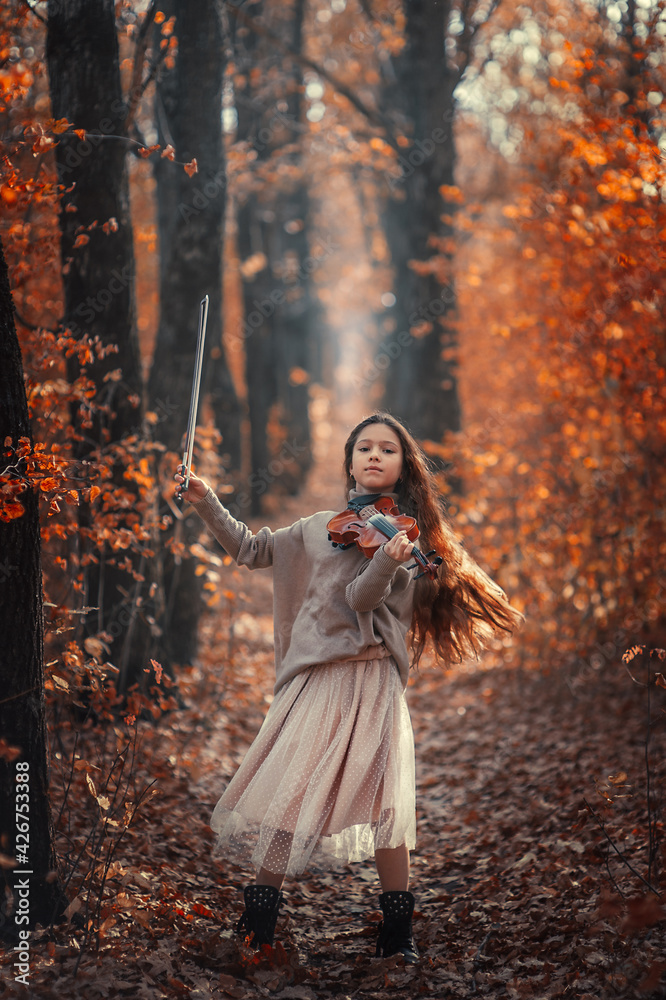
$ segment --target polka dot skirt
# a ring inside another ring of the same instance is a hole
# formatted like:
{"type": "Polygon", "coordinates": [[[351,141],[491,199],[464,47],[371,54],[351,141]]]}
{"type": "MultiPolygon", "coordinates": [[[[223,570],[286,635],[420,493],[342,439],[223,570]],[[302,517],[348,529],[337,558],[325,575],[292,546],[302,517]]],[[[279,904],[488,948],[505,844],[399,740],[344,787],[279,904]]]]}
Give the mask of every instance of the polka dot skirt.
{"type": "Polygon", "coordinates": [[[234,862],[289,875],[372,857],[378,848],[394,848],[405,842],[410,850],[415,845],[415,770],[412,726],[397,666],[390,656],[381,659],[337,662],[315,666],[297,675],[278,691],[260,730],[241,765],[216,806],[210,823],[218,838],[213,852],[234,862]]]}

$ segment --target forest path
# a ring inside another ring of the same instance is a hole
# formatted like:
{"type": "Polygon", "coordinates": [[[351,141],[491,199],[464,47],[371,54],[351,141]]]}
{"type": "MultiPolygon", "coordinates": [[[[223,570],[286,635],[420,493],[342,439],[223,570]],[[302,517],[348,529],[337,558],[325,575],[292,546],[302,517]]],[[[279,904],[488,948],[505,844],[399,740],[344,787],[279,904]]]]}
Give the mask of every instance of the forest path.
{"type": "MultiPolygon", "coordinates": [[[[601,813],[608,804],[596,787],[610,789],[607,776],[630,772],[625,781],[640,790],[645,714],[641,695],[621,670],[604,684],[594,671],[570,680],[502,669],[445,674],[428,666],[413,676],[407,693],[416,740],[418,834],[412,858],[412,887],[417,897],[416,936],[425,958],[419,967],[409,969],[373,959],[379,888],[373,863],[347,866],[342,872],[318,874],[285,885],[286,900],[278,935],[287,950],[282,971],[268,960],[243,977],[281,997],[384,997],[397,987],[428,998],[479,995],[498,997],[630,997],[650,968],[659,979],[659,945],[630,956],[598,911],[609,884],[602,867],[609,849],[584,800],[601,813]],[[300,963],[293,976],[289,961],[300,963]]],[[[266,711],[273,682],[270,574],[242,573],[243,608],[236,622],[233,676],[229,676],[224,719],[202,751],[201,799],[210,809],[245,752],[266,711]]],[[[320,508],[336,507],[342,495],[341,470],[344,440],[356,414],[337,414],[333,421],[325,411],[316,427],[315,463],[301,495],[281,501],[274,513],[250,525],[278,527],[320,508]]],[[[220,878],[233,890],[227,927],[236,919],[246,872],[217,862],[220,878]]],[[[641,837],[628,816],[617,820],[624,847],[638,847],[641,837]]],[[[614,876],[622,878],[626,870],[610,861],[614,876]]],[[[228,942],[234,956],[238,945],[228,942]]]]}
{"type": "MultiPolygon", "coordinates": [[[[134,777],[137,789],[155,784],[119,845],[105,879],[100,948],[80,956],[81,933],[70,928],[32,942],[32,992],[23,994],[9,975],[0,981],[0,996],[67,996],[74,1000],[134,995],[140,1000],[276,997],[280,1000],[422,997],[426,1000],[475,997],[580,1000],[664,998],[665,909],[626,868],[585,804],[591,805],[616,845],[641,875],[646,876],[645,695],[620,666],[608,677],[589,669],[574,677],[504,669],[444,672],[427,665],[411,678],[407,696],[415,733],[417,772],[417,846],[412,855],[412,888],[418,901],[413,930],[423,958],[416,967],[374,957],[379,887],[373,863],[353,864],[333,873],[315,873],[287,883],[273,953],[256,956],[234,934],[249,873],[210,855],[214,837],[208,825],[213,807],[258,730],[268,706],[273,680],[271,574],[219,566],[216,587],[224,599],[202,621],[200,661],[178,679],[186,707],[141,725],[141,741],[134,777]],[[628,898],[610,892],[609,873],[628,898]]],[[[302,495],[286,500],[250,527],[285,525],[317,509],[335,507],[344,494],[340,470],[345,431],[356,415],[322,411],[317,428],[316,461],[302,495]]],[[[666,755],[652,754],[654,788],[663,783],[666,755]]],[[[663,718],[664,690],[653,690],[653,716],[663,718]]],[[[85,789],[79,820],[85,825],[85,789]]],[[[212,553],[216,544],[201,537],[212,553]]]]}

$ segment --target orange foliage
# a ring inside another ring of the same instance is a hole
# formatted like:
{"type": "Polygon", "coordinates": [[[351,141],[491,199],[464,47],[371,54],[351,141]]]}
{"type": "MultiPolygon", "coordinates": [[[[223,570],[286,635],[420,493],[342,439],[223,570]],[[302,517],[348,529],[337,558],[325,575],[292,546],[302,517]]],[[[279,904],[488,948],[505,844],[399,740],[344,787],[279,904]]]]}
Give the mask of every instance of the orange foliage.
{"type": "MultiPolygon", "coordinates": [[[[510,594],[522,594],[529,624],[519,643],[524,663],[568,666],[581,673],[610,667],[634,638],[657,633],[666,600],[666,581],[660,571],[666,551],[666,530],[658,499],[665,494],[664,437],[666,430],[665,357],[663,345],[663,295],[666,258],[666,171],[660,151],[646,125],[646,88],[637,77],[633,105],[626,104],[626,41],[618,35],[613,58],[595,57],[584,41],[572,41],[546,91],[537,79],[514,116],[526,136],[508,174],[512,189],[500,202],[472,206],[460,225],[473,235],[460,264],[462,362],[461,386],[467,419],[464,432],[449,440],[449,454],[468,487],[458,515],[475,547],[482,544],[488,564],[502,566],[502,582],[510,594]],[[549,102],[551,127],[543,128],[543,109],[549,102]],[[539,115],[530,111],[538,96],[539,115]]],[[[580,39],[603,33],[591,11],[589,23],[580,23],[580,39]]]]}
{"type": "MultiPolygon", "coordinates": [[[[136,436],[90,452],[82,462],[81,441],[95,414],[106,410],[104,385],[97,386],[85,372],[94,361],[116,351],[79,331],[64,330],[58,219],[60,190],[51,151],[61,135],[69,130],[81,133],[75,123],[49,118],[48,80],[40,54],[44,48],[43,25],[26,6],[3,1],[0,46],[5,61],[1,78],[0,101],[4,137],[0,193],[3,202],[2,237],[16,312],[16,324],[21,346],[34,448],[27,439],[4,441],[0,482],[0,519],[9,520],[23,515],[22,494],[36,488],[42,501],[42,535],[45,594],[47,608],[47,657],[61,648],[60,635],[70,630],[64,623],[77,623],[86,566],[99,560],[102,550],[112,553],[105,560],[126,565],[129,583],[139,575],[126,557],[128,549],[150,559],[162,524],[154,519],[156,484],[149,459],[156,447],[147,436],[136,436]],[[75,359],[82,370],[76,378],[69,377],[68,359],[75,359]],[[124,484],[114,482],[116,468],[124,469],[124,484]],[[76,411],[78,432],[71,417],[76,411]]],[[[80,653],[93,670],[105,660],[103,639],[91,654],[80,653]]],[[[101,223],[105,233],[118,229],[116,218],[101,223]]],[[[106,380],[118,380],[123,374],[119,370],[107,373],[106,380]]],[[[90,238],[81,231],[75,245],[84,245],[90,238]]]]}
{"type": "MultiPolygon", "coordinates": [[[[665,235],[663,162],[653,138],[660,126],[647,66],[659,67],[652,27],[632,42],[596,15],[554,0],[532,12],[521,5],[500,5],[479,58],[491,60],[504,85],[486,84],[485,98],[503,135],[510,164],[489,154],[471,114],[458,127],[462,167],[458,184],[441,190],[448,203],[468,199],[467,215],[459,215],[457,281],[461,307],[461,391],[466,428],[458,436],[428,446],[452,459],[467,488],[456,521],[513,598],[522,600],[530,622],[518,645],[526,663],[574,661],[602,642],[601,666],[663,614],[664,589],[656,568],[665,553],[664,525],[653,500],[664,492],[664,352],[661,314],[665,235]],[[538,28],[538,65],[522,56],[538,28]],[[495,174],[476,205],[484,175],[495,174]]],[[[2,172],[3,238],[10,269],[36,445],[32,453],[20,457],[17,441],[6,444],[8,464],[22,463],[20,480],[12,469],[1,481],[3,518],[21,516],[21,492],[30,482],[42,494],[47,590],[57,606],[79,587],[81,570],[104,545],[120,559],[128,548],[148,554],[159,527],[147,515],[156,487],[149,469],[150,442],[134,438],[94,455],[84,474],[73,458],[72,406],[90,421],[97,388],[83,375],[70,384],[65,357],[74,350],[85,367],[100,347],[58,328],[62,310],[57,218],[59,194],[50,149],[75,123],[51,118],[42,53],[43,26],[28,9],[3,0],[0,112],[5,120],[2,172]],[[91,505],[84,548],[74,556],[68,543],[78,529],[73,508],[77,502],[91,505]],[[117,463],[139,490],[140,505],[110,478],[117,463]]],[[[327,341],[325,368],[348,386],[375,341],[391,334],[389,249],[380,225],[383,197],[396,169],[397,153],[389,141],[326,80],[313,73],[305,81],[321,84],[322,117],[306,123],[307,179],[316,205],[314,224],[324,246],[312,277],[332,328],[342,332],[339,356],[327,341]]],[[[377,2],[372,25],[339,16],[320,19],[313,4],[306,26],[308,52],[345,86],[372,94],[382,59],[403,46],[404,17],[393,5],[377,2]]],[[[132,176],[137,252],[139,326],[144,360],[150,357],[157,319],[155,224],[149,163],[133,157],[132,176]]],[[[240,198],[252,184],[299,183],[287,144],[258,168],[245,144],[228,140],[229,191],[240,198]]],[[[227,243],[226,277],[265,266],[263,259],[236,260],[233,233],[227,243]]],[[[450,282],[450,241],[419,267],[435,270],[444,286],[450,282]]],[[[227,338],[241,323],[237,283],[226,317],[227,338]]],[[[170,53],[177,42],[172,21],[156,14],[170,53]]],[[[173,149],[152,144],[137,152],[172,159],[173,149]]],[[[371,380],[361,403],[371,407],[382,380],[371,380]]],[[[150,134],[149,113],[142,104],[137,114],[143,134],[150,134]]],[[[309,374],[296,367],[291,382],[306,382],[309,374]]],[[[129,40],[123,37],[125,64],[131,67],[129,40]]],[[[228,81],[243,84],[230,63],[228,81]]],[[[426,332],[427,318],[411,334],[426,332]]],[[[408,142],[396,129],[395,144],[408,142]]]]}

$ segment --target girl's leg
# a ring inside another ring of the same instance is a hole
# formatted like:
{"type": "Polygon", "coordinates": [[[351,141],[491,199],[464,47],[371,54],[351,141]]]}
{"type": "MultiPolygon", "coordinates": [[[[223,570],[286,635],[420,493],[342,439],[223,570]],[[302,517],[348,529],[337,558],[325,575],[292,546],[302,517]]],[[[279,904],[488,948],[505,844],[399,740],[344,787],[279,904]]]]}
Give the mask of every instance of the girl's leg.
{"type": "Polygon", "coordinates": [[[279,891],[282,887],[286,875],[279,870],[288,862],[293,838],[293,834],[287,831],[278,830],[274,834],[264,857],[264,865],[258,870],[255,884],[272,886],[279,891]]]}
{"type": "Polygon", "coordinates": [[[267,944],[272,946],[276,924],[282,899],[281,889],[286,875],[271,869],[279,869],[284,864],[289,852],[285,853],[285,846],[291,844],[292,835],[281,830],[271,843],[264,859],[265,864],[272,867],[261,867],[257,872],[254,885],[246,886],[244,890],[245,910],[237,927],[238,931],[246,930],[252,937],[253,944],[257,947],[267,944]]]}
{"type": "Polygon", "coordinates": [[[265,868],[261,868],[257,874],[255,882],[256,885],[269,885],[279,890],[281,889],[285,878],[285,874],[274,873],[265,868]]]}
{"type": "Polygon", "coordinates": [[[408,891],[409,877],[409,852],[405,843],[394,849],[380,849],[375,852],[376,865],[382,888],[382,893],[379,900],[384,919],[379,923],[379,936],[376,948],[376,956],[387,957],[396,954],[402,954],[406,963],[416,963],[420,957],[413,939],[412,920],[414,905],[414,896],[408,891]]]}
{"type": "Polygon", "coordinates": [[[396,891],[407,891],[409,883],[409,869],[410,863],[409,852],[405,843],[394,849],[377,849],[375,853],[375,860],[378,874],[383,892],[396,891]]]}

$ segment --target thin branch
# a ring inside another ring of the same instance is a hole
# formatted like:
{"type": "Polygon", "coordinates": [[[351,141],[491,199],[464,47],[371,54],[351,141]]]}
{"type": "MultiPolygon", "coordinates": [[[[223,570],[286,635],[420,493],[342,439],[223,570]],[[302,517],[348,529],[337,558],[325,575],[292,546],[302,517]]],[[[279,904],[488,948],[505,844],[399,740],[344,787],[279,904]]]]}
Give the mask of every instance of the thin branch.
{"type": "Polygon", "coordinates": [[[461,13],[464,25],[464,31],[460,43],[458,47],[463,57],[462,65],[458,68],[458,80],[460,80],[469,67],[471,60],[473,43],[481,29],[486,26],[502,1],[500,0],[493,0],[488,11],[486,18],[475,26],[470,25],[470,15],[469,11],[471,0],[466,0],[461,9],[461,13]]]}
{"type": "Polygon", "coordinates": [[[175,141],[169,127],[168,119],[159,88],[157,88],[155,103],[155,110],[159,132],[157,137],[163,137],[167,144],[175,147],[175,141]]]}
{"type": "Polygon", "coordinates": [[[604,823],[590,804],[587,799],[583,799],[586,806],[598,824],[602,832],[610,845],[626,866],[645,886],[659,898],[661,898],[660,892],[634,868],[623,853],[619,849],[606,830],[604,823]]]}
{"type": "Polygon", "coordinates": [[[28,689],[6,698],[0,699],[0,704],[4,704],[13,700],[18,699],[39,689],[37,685],[32,688],[28,689]]]}
{"type": "Polygon", "coordinates": [[[367,19],[371,23],[373,23],[375,19],[371,7],[370,0],[360,0],[360,6],[367,19]]]}
{"type": "Polygon", "coordinates": [[[649,750],[650,746],[651,730],[650,675],[650,660],[649,656],[645,658],[646,662],[647,683],[646,687],[647,707],[647,721],[644,753],[646,776],[646,793],[648,828],[648,879],[652,878],[653,859],[656,859],[655,826],[652,814],[651,795],[651,779],[649,750]]]}
{"type": "Polygon", "coordinates": [[[36,10],[28,0],[23,0],[24,3],[37,19],[46,25],[47,23],[47,19],[43,17],[36,10]]]}
{"type": "Polygon", "coordinates": [[[142,85],[141,81],[144,58],[148,44],[148,31],[157,12],[158,0],[153,0],[144,18],[137,38],[133,66],[129,97],[128,109],[124,124],[124,130],[129,132],[129,127],[138,107],[140,99],[152,77],[150,72],[146,82],[142,85]]]}
{"type": "Polygon", "coordinates": [[[295,50],[292,46],[285,42],[277,35],[237,8],[231,0],[225,0],[225,4],[235,17],[256,34],[269,40],[273,43],[285,54],[289,56],[297,62],[313,70],[343,96],[371,122],[384,130],[386,140],[396,153],[401,153],[389,121],[379,111],[370,107],[355,93],[348,87],[329,73],[322,65],[295,50]]]}
{"type": "MultiPolygon", "coordinates": [[[[89,138],[94,139],[96,144],[100,143],[107,140],[113,140],[127,143],[131,146],[135,146],[143,149],[150,150],[146,143],[130,137],[126,135],[120,135],[97,132],[85,132],[82,130],[74,130],[56,134],[44,131],[44,135],[48,136],[54,140],[55,145],[65,137],[71,137],[75,131],[79,138],[87,139],[89,138]]],[[[15,146],[34,144],[34,137],[29,138],[21,138],[14,141],[15,146]]],[[[189,164],[170,157],[170,161],[176,165],[185,167],[190,165],[189,164]]],[[[156,149],[149,154],[151,157],[158,150],[156,149]]],[[[0,142],[4,141],[5,136],[0,136],[0,142]]],[[[149,79],[143,83],[147,86],[151,79],[149,79]]],[[[55,147],[49,147],[49,152],[55,147]]]]}
{"type": "Polygon", "coordinates": [[[27,329],[32,331],[36,331],[38,330],[53,334],[55,337],[58,333],[58,331],[47,327],[42,324],[34,324],[24,318],[14,304],[14,314],[18,322],[27,329]]]}
{"type": "Polygon", "coordinates": [[[487,932],[476,953],[472,968],[472,993],[475,994],[478,990],[478,986],[476,980],[476,975],[481,964],[481,960],[483,956],[484,950],[491,938],[496,937],[500,929],[500,923],[494,923],[487,932]]]}

